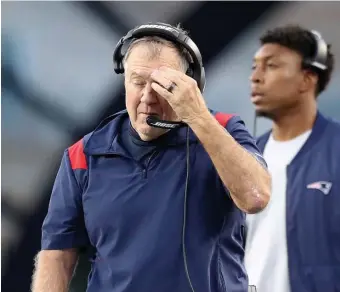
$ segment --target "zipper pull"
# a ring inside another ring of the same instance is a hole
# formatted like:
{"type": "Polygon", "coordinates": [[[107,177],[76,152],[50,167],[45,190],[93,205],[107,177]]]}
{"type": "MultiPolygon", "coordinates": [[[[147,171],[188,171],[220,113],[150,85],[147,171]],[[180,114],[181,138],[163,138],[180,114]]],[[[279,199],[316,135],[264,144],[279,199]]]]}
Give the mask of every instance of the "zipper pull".
{"type": "Polygon", "coordinates": [[[143,178],[146,178],[147,176],[147,171],[144,167],[142,174],[143,172],[143,178]]]}

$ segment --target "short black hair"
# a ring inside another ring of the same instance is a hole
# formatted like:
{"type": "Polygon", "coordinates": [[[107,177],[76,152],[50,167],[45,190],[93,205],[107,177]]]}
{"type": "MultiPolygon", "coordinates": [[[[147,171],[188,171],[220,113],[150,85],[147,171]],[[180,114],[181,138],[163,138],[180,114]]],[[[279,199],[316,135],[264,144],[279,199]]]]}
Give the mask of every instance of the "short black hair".
{"type": "MultiPolygon", "coordinates": [[[[266,31],[260,38],[261,45],[271,43],[278,44],[282,46],[286,47],[300,54],[303,60],[313,57],[315,55],[316,47],[316,43],[312,33],[308,30],[298,25],[286,25],[288,26],[279,27],[266,31]]],[[[331,45],[327,44],[328,50],[326,65],[327,65],[327,70],[319,70],[315,68],[304,68],[310,70],[317,74],[318,78],[318,82],[316,90],[316,95],[318,95],[325,90],[330,81],[334,66],[334,62],[335,62],[333,53],[331,51],[331,45]]]]}

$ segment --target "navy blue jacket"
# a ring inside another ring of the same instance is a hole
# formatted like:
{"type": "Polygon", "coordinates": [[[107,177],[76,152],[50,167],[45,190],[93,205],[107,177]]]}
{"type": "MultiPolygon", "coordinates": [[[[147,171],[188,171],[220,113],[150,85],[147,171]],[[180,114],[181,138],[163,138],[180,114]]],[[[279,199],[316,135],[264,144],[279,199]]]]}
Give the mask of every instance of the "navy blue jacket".
{"type": "MultiPolygon", "coordinates": [[[[48,211],[42,229],[42,249],[64,249],[92,245],[96,251],[88,281],[88,292],[191,292],[184,265],[182,250],[182,239],[184,196],[186,177],[186,127],[178,129],[169,144],[164,148],[157,148],[149,157],[145,167],[134,160],[119,142],[120,135],[127,135],[127,131],[121,131],[123,124],[129,122],[127,112],[121,112],[105,120],[91,133],[65,151],[52,193],[48,211]]],[[[208,155],[191,129],[189,133],[190,168],[188,194],[186,232],[185,242],[188,270],[195,292],[247,292],[248,280],[243,261],[245,240],[244,236],[245,214],[236,207],[219,177],[208,155]]],[[[216,118],[234,138],[246,149],[257,156],[260,154],[255,141],[248,132],[240,118],[236,116],[213,112],[216,118]]]]}
{"type": "MultiPolygon", "coordinates": [[[[287,166],[286,224],[289,273],[291,292],[340,292],[340,286],[340,124],[318,113],[311,135],[291,163],[287,166]]],[[[258,139],[258,147],[263,151],[270,135],[269,131],[258,139]]]]}

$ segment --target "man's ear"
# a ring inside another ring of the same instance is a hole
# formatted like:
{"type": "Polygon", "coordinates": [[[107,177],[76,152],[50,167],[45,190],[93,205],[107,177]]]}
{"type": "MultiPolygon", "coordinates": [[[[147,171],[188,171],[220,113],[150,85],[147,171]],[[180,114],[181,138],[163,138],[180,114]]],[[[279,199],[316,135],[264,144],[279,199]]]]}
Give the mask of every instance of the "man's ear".
{"type": "Polygon", "coordinates": [[[308,91],[311,89],[315,90],[317,88],[318,78],[317,74],[316,73],[309,70],[304,70],[303,73],[303,78],[301,87],[301,91],[304,92],[308,91]]]}

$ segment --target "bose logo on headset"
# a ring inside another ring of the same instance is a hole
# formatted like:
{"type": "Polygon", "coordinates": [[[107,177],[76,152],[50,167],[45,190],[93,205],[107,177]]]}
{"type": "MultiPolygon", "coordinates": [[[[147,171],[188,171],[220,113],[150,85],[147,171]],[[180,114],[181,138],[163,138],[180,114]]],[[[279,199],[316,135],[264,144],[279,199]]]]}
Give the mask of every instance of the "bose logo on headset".
{"type": "Polygon", "coordinates": [[[148,25],[142,25],[137,28],[138,30],[141,29],[148,28],[146,29],[151,29],[153,28],[165,30],[169,31],[173,33],[177,33],[178,32],[174,29],[170,27],[161,25],[155,25],[152,24],[148,25]]]}
{"type": "Polygon", "coordinates": [[[169,128],[174,128],[178,126],[175,124],[170,124],[159,122],[157,122],[153,124],[155,126],[169,128]]]}

